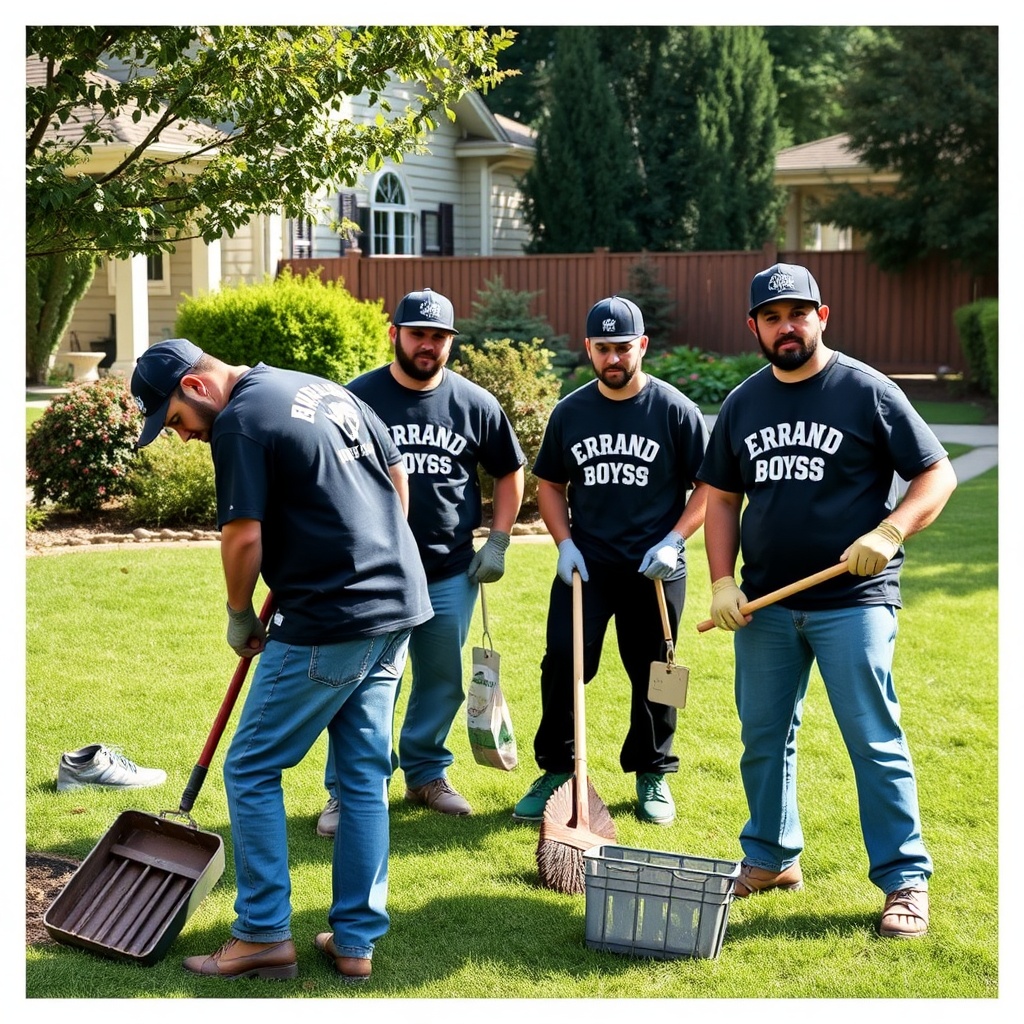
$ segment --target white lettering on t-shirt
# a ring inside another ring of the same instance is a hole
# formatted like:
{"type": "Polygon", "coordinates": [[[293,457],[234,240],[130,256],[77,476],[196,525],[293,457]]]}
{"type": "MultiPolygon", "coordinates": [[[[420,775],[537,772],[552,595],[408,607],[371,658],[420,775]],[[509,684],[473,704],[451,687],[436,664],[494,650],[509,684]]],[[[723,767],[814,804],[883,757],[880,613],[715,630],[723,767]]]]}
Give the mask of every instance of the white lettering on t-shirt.
{"type": "Polygon", "coordinates": [[[626,455],[638,458],[647,463],[652,463],[660,448],[660,444],[652,439],[636,434],[627,435],[621,433],[616,435],[602,434],[587,437],[571,446],[571,451],[579,466],[591,460],[608,455],[626,455]]]}
{"type": "Polygon", "coordinates": [[[844,435],[840,430],[822,423],[807,424],[803,420],[792,423],[784,423],[763,427],[743,439],[751,459],[772,450],[790,447],[808,447],[820,450],[826,454],[833,454],[840,448],[844,435]]]}

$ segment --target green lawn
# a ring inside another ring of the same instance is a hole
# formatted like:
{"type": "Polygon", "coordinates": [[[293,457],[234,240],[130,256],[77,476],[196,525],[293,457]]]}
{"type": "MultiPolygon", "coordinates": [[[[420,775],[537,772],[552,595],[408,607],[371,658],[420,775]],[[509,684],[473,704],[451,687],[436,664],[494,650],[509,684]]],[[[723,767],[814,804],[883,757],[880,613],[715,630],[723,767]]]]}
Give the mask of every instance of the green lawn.
{"type": "MultiPolygon", "coordinates": [[[[450,777],[475,807],[470,818],[451,819],[405,804],[400,772],[391,786],[390,930],[377,946],[372,983],[354,990],[342,986],[312,948],[313,934],[325,928],[331,846],[313,833],[322,804],[323,742],[285,778],[300,979],[291,983],[217,982],[184,974],[182,957],[215,949],[228,935],[234,894],[232,862],[158,965],[143,969],[58,944],[27,949],[26,992],[30,998],[111,998],[596,999],[754,999],[762,1016],[776,999],[964,999],[994,1001],[999,992],[998,775],[997,470],[962,484],[935,525],[909,541],[895,676],[919,779],[925,837],[934,858],[931,931],[920,941],[881,941],[874,932],[882,896],[867,880],[851,774],[819,677],[813,678],[800,739],[800,802],[806,841],[803,893],[769,893],[733,904],[718,960],[639,961],[586,948],[583,899],[541,888],[535,861],[537,829],[512,823],[509,811],[536,774],[531,752],[539,714],[538,671],[554,552],[549,542],[513,544],[505,578],[487,589],[491,631],[517,735],[521,766],[509,774],[473,764],[461,718],[450,739],[457,760],[450,777]]],[[[124,809],[174,810],[209,730],[236,661],[224,642],[223,587],[218,550],[124,549],[27,558],[26,819],[27,849],[84,858],[124,809]],[[54,782],[60,751],[99,741],[119,745],[138,762],[167,769],[167,785],[133,794],[99,791],[56,794],[54,782]]],[[[735,860],[746,808],[737,773],[740,738],[731,693],[731,638],[717,630],[698,636],[694,625],[706,617],[711,597],[701,532],[689,543],[690,581],[677,658],[690,669],[690,695],[675,741],[681,771],[670,780],[679,814],[667,829],[641,823],[634,814],[633,780],[617,766],[627,707],[627,685],[610,636],[598,677],[587,690],[588,770],[616,822],[621,845],[735,860]]],[[[231,839],[220,769],[231,724],[193,811],[200,826],[231,839]]],[[[589,1016],[601,1006],[572,1003],[589,1016]]],[[[465,1007],[449,1003],[445,1019],[465,1007]]],[[[909,1004],[891,1004],[902,1018],[909,1004]]]]}

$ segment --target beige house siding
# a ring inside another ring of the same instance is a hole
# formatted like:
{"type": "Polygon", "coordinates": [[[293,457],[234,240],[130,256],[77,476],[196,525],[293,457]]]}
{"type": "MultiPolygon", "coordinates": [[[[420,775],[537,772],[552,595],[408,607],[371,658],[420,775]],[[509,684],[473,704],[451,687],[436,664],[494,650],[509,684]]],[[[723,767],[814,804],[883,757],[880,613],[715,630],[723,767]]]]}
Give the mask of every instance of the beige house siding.
{"type": "Polygon", "coordinates": [[[506,172],[497,171],[492,173],[491,202],[491,212],[493,228],[493,255],[521,255],[531,236],[528,225],[525,220],[523,195],[516,184],[516,176],[506,172]]]}

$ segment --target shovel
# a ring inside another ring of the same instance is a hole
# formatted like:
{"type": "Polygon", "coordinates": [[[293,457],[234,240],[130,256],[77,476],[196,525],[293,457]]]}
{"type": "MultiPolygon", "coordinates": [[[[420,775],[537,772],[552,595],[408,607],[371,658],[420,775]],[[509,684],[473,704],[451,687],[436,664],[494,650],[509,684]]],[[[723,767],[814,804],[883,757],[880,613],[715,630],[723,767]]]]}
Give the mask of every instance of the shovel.
{"type": "MultiPolygon", "coordinates": [[[[223,874],[225,859],[222,837],[199,829],[189,813],[253,660],[240,658],[205,746],[191,774],[177,811],[162,811],[159,816],[133,810],[122,812],[44,913],[42,922],[53,939],[61,943],[76,946],[107,957],[148,966],[161,960],[189,917],[223,874]],[[169,820],[169,816],[184,818],[187,824],[169,820]]],[[[259,617],[266,627],[275,606],[269,593],[259,617]]]]}
{"type": "Polygon", "coordinates": [[[674,647],[662,579],[654,580],[661,617],[666,647],[666,662],[652,662],[647,700],[684,709],[686,702],[689,671],[685,666],[675,664],[674,647]]]}
{"type": "MultiPolygon", "coordinates": [[[[741,614],[747,615],[817,584],[838,576],[848,571],[848,563],[844,561],[833,566],[778,589],[750,602],[741,605],[739,609],[741,614]]],[[[708,619],[696,625],[698,632],[705,632],[714,628],[715,624],[712,619],[708,619]]]]}

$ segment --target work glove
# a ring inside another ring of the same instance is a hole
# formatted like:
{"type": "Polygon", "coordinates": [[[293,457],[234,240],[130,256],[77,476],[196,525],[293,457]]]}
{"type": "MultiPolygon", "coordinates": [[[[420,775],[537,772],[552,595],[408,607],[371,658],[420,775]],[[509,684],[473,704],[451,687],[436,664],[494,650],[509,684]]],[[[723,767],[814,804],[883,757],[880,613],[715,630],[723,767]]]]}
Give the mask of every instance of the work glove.
{"type": "Polygon", "coordinates": [[[875,529],[863,535],[853,542],[842,556],[848,563],[848,571],[852,574],[862,576],[870,576],[881,572],[898,551],[904,540],[902,532],[893,524],[887,520],[883,520],[875,529]]]}
{"type": "Polygon", "coordinates": [[[467,571],[470,581],[476,584],[491,583],[500,579],[505,571],[505,552],[510,542],[510,534],[500,531],[491,530],[483,546],[474,554],[467,571]]]}
{"type": "Polygon", "coordinates": [[[644,556],[638,571],[651,579],[668,579],[677,567],[679,553],[685,541],[679,533],[672,531],[662,540],[648,550],[644,556]]]}
{"type": "Polygon", "coordinates": [[[730,631],[734,631],[746,625],[748,620],[739,610],[741,605],[746,603],[746,597],[731,575],[714,580],[712,587],[711,617],[717,627],[730,631]]]}
{"type": "Polygon", "coordinates": [[[228,616],[227,644],[241,657],[251,658],[263,650],[266,633],[266,629],[253,609],[251,604],[241,611],[234,611],[228,603],[226,607],[228,616]],[[252,648],[249,644],[251,637],[259,640],[258,646],[252,648]]]}
{"type": "Polygon", "coordinates": [[[589,577],[582,554],[571,539],[567,538],[558,544],[557,576],[567,585],[572,586],[572,574],[574,569],[579,571],[581,578],[584,582],[588,581],[589,577]]]}

